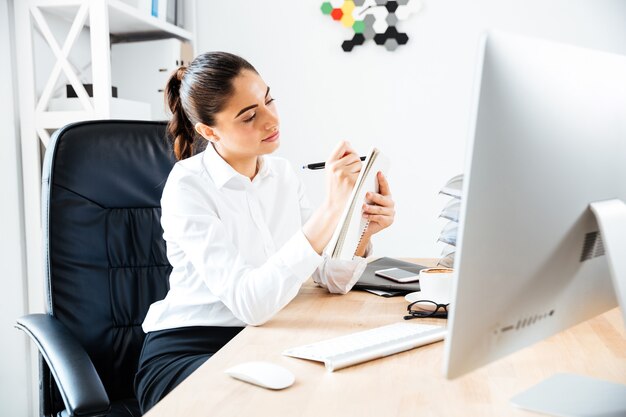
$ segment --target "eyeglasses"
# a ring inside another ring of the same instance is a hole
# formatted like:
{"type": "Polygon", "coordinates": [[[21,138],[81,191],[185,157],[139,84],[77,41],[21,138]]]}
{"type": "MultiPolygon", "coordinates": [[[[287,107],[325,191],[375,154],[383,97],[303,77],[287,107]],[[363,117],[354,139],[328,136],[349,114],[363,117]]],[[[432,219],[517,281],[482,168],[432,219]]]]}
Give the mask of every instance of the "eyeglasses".
{"type": "Polygon", "coordinates": [[[433,301],[429,300],[418,300],[411,303],[407,306],[408,315],[404,316],[404,320],[409,320],[415,318],[423,318],[430,317],[443,318],[447,318],[448,312],[448,308],[449,304],[439,304],[433,301]]]}

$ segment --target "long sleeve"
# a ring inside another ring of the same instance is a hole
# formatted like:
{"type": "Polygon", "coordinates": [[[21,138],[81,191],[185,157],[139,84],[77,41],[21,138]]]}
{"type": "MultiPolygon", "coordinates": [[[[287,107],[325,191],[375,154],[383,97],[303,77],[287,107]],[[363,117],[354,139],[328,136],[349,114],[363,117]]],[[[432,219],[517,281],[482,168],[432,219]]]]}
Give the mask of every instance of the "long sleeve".
{"type": "MultiPolygon", "coordinates": [[[[314,282],[323,287],[328,289],[330,293],[345,294],[351,290],[361,276],[367,265],[365,258],[357,257],[349,261],[337,259],[331,259],[327,254],[323,254],[323,260],[318,267],[313,273],[313,278],[314,282]]],[[[299,192],[300,207],[303,224],[309,219],[313,212],[313,210],[307,197],[302,183],[300,183],[299,192]]],[[[365,257],[369,256],[372,252],[372,245],[370,241],[365,253],[365,257]]]]}
{"type": "MultiPolygon", "coordinates": [[[[294,298],[303,282],[310,276],[323,260],[312,248],[301,230],[296,231],[291,238],[262,264],[255,266],[246,261],[237,248],[217,212],[214,203],[198,185],[185,183],[197,181],[194,177],[186,177],[166,189],[164,196],[162,223],[164,230],[164,236],[167,242],[176,242],[172,246],[172,252],[180,251],[190,263],[213,295],[217,297],[232,313],[238,319],[250,325],[259,325],[267,321],[294,298]]],[[[176,258],[176,253],[172,253],[172,258],[176,258]]]]}
{"type": "Polygon", "coordinates": [[[354,284],[365,265],[364,261],[336,263],[317,254],[302,231],[302,223],[312,214],[299,180],[290,163],[282,158],[265,156],[259,159],[258,172],[252,180],[233,169],[211,145],[205,151],[177,163],[168,177],[161,201],[161,220],[168,258],[172,268],[169,280],[170,288],[165,298],[151,305],[141,327],[147,332],[189,326],[229,326],[260,325],[268,321],[294,298],[305,281],[310,277],[333,292],[347,292],[354,284]]]}

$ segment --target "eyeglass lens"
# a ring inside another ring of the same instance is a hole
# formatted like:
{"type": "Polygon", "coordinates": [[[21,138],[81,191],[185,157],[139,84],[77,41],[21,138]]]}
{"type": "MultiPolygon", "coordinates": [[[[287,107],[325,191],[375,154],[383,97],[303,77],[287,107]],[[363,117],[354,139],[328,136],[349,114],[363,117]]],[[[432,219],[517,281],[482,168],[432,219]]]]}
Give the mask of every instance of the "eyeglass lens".
{"type": "Polygon", "coordinates": [[[407,319],[423,317],[447,317],[448,309],[447,311],[448,304],[437,304],[436,302],[428,300],[419,300],[410,304],[407,308],[409,315],[403,318],[407,319]]]}

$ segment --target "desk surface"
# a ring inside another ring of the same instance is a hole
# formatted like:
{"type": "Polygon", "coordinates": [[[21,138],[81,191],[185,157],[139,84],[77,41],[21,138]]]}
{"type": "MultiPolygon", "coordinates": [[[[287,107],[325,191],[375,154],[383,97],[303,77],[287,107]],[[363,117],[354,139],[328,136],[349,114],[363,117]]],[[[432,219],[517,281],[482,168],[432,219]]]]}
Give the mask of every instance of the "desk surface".
{"type": "MultiPolygon", "coordinates": [[[[437,343],[330,373],[326,372],[323,364],[282,356],[281,352],[285,349],[348,333],[401,321],[407,304],[402,297],[384,298],[356,290],[346,295],[332,295],[308,281],[293,301],[271,321],[261,327],[248,327],[203,365],[148,413],[147,417],[198,416],[377,416],[524,416],[537,415],[513,408],[508,402],[511,397],[557,372],[570,372],[626,384],[626,336],[621,314],[615,309],[455,380],[446,380],[442,374],[443,343],[437,343]],[[229,367],[250,360],[266,360],[285,366],[296,375],[296,383],[284,391],[270,391],[231,378],[222,372],[229,367]]],[[[443,324],[442,320],[430,319],[430,323],[443,324]]]]}

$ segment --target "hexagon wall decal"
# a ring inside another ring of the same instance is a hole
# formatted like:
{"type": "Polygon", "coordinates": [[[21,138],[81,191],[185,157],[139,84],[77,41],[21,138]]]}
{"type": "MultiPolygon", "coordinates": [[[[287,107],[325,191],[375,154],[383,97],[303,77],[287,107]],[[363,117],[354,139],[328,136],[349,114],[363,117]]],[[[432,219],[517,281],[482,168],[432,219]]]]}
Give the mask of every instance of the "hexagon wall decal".
{"type": "Polygon", "coordinates": [[[398,31],[397,26],[400,21],[405,20],[412,14],[418,13],[422,7],[421,0],[332,0],[323,2],[320,8],[323,14],[327,15],[347,28],[351,28],[354,33],[352,39],[346,40],[340,45],[345,52],[351,52],[355,46],[363,45],[367,40],[373,40],[377,45],[384,46],[387,50],[392,51],[407,43],[409,38],[407,34],[398,31]]]}

